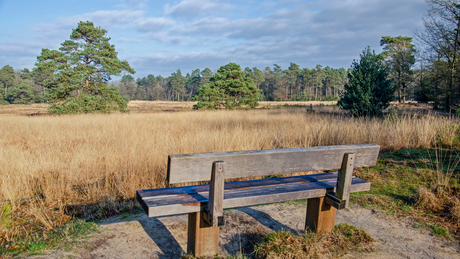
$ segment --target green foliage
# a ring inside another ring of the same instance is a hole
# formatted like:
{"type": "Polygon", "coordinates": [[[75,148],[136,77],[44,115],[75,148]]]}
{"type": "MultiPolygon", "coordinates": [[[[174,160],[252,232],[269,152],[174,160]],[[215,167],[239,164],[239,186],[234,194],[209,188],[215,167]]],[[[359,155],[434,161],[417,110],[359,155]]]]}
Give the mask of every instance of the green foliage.
{"type": "Polygon", "coordinates": [[[430,227],[433,231],[433,235],[436,236],[436,235],[441,236],[448,237],[450,235],[448,231],[448,230],[445,229],[437,225],[431,225],[430,227]]]}
{"type": "Polygon", "coordinates": [[[194,106],[194,109],[217,109],[221,108],[232,109],[244,105],[254,109],[258,104],[257,100],[260,90],[258,90],[252,81],[252,79],[244,76],[245,72],[241,70],[240,66],[234,63],[229,63],[229,64],[222,66],[214,76],[210,78],[210,83],[206,85],[201,86],[193,99],[200,101],[194,106]]]}
{"type": "Polygon", "coordinates": [[[107,31],[99,27],[95,27],[91,21],[79,22],[77,28],[73,30],[69,40],[64,41],[59,50],[42,49],[41,55],[37,57],[38,61],[36,71],[48,75],[54,75],[44,79],[46,87],[50,90],[47,95],[47,100],[51,102],[50,112],[58,114],[65,113],[82,113],[109,112],[113,110],[126,111],[127,103],[120,96],[116,89],[107,87],[106,83],[111,79],[110,75],[120,75],[122,71],[126,71],[132,74],[136,73],[129,65],[127,61],[120,61],[117,57],[117,53],[114,46],[109,43],[110,38],[105,37],[107,31]]]}
{"type": "Polygon", "coordinates": [[[360,55],[360,60],[358,61],[354,60],[348,75],[349,82],[345,86],[345,92],[338,102],[338,106],[355,116],[372,116],[381,115],[383,110],[387,108],[389,104],[394,98],[393,94],[395,90],[392,84],[391,80],[387,79],[389,73],[383,63],[383,56],[375,54],[375,51],[371,51],[368,46],[360,55]]]}
{"type": "Polygon", "coordinates": [[[4,98],[7,94],[7,91],[9,87],[11,87],[14,81],[15,75],[13,67],[9,66],[10,65],[6,65],[0,69],[0,83],[4,85],[4,98]]]}
{"type": "Polygon", "coordinates": [[[9,89],[7,99],[10,103],[15,104],[29,104],[33,102],[34,98],[33,87],[28,84],[29,83],[23,82],[18,86],[12,87],[14,88],[9,89]]]}
{"type": "Polygon", "coordinates": [[[180,100],[180,95],[181,95],[185,92],[185,88],[186,78],[184,78],[182,74],[180,69],[176,70],[178,71],[172,73],[170,77],[169,83],[170,85],[177,97],[176,98],[178,99],[175,100],[180,100]]]}
{"type": "Polygon", "coordinates": [[[8,101],[4,100],[3,94],[0,92],[0,105],[7,105],[10,103],[8,101]]]}
{"type": "MultiPolygon", "coordinates": [[[[56,103],[52,103],[49,108],[50,112],[57,114],[91,113],[109,113],[115,110],[126,112],[127,102],[119,93],[119,89],[115,87],[108,87],[102,83],[99,87],[92,87],[90,94],[81,94],[72,98],[68,98],[62,101],[56,103]]],[[[50,96],[51,94],[47,95],[50,96]]]]}
{"type": "Polygon", "coordinates": [[[391,76],[394,80],[394,82],[398,89],[399,102],[405,102],[406,93],[406,89],[412,80],[413,70],[412,72],[411,68],[415,63],[415,46],[412,42],[412,38],[400,36],[396,37],[387,36],[383,36],[380,43],[381,46],[384,46],[384,50],[383,54],[385,58],[385,64],[389,67],[391,76]]]}

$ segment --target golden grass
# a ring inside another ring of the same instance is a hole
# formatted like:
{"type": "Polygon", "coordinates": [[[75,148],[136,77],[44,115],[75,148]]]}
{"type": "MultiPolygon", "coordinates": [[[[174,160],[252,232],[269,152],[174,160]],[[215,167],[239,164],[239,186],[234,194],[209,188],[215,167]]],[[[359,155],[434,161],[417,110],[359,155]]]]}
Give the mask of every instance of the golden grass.
{"type": "Polygon", "coordinates": [[[311,114],[307,115],[303,109],[276,110],[193,112],[174,113],[50,116],[31,117],[17,116],[0,117],[0,200],[16,200],[32,196],[43,192],[47,201],[60,206],[64,205],[97,202],[105,198],[116,199],[133,198],[137,189],[166,187],[167,154],[212,152],[317,146],[346,144],[375,143],[380,144],[383,150],[394,150],[404,148],[424,148],[431,147],[439,129],[454,122],[444,118],[428,117],[417,118],[405,117],[395,121],[376,119],[363,119],[311,114]]]}
{"type": "Polygon", "coordinates": [[[443,200],[441,199],[434,193],[432,191],[421,185],[422,186],[419,186],[417,190],[416,203],[415,205],[425,210],[430,211],[438,211],[442,209],[444,204],[443,205],[443,200]]]}
{"type": "Polygon", "coordinates": [[[294,235],[290,232],[282,231],[272,233],[264,237],[262,242],[255,245],[255,258],[265,259],[316,258],[335,258],[342,257],[351,252],[373,252],[372,244],[375,240],[362,230],[347,224],[342,223],[334,227],[333,231],[326,234],[307,232],[301,235],[294,235]]]}

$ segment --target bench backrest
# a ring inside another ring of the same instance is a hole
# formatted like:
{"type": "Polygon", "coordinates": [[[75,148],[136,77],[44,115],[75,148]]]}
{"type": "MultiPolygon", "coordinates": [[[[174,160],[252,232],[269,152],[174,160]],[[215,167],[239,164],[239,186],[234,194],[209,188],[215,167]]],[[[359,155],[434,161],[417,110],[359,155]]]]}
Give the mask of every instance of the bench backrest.
{"type": "Polygon", "coordinates": [[[225,179],[248,177],[315,171],[337,169],[341,168],[343,158],[345,153],[355,153],[354,167],[375,166],[377,161],[380,146],[375,144],[362,144],[360,145],[346,145],[298,148],[242,151],[213,153],[185,154],[169,155],[168,160],[168,178],[169,184],[200,181],[210,181],[212,172],[212,163],[218,161],[225,161],[225,179]]]}

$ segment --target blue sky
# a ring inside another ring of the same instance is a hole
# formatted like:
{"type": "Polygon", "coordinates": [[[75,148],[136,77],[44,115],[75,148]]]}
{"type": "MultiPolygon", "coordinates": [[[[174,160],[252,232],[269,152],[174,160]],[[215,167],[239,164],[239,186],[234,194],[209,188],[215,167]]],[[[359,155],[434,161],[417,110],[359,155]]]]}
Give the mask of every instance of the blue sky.
{"type": "Polygon", "coordinates": [[[184,74],[198,68],[203,69],[208,67],[214,70],[227,63],[234,62],[243,67],[256,67],[260,69],[277,64],[286,69],[291,61],[303,67],[313,68],[318,64],[335,68],[343,67],[348,68],[353,60],[359,57],[359,53],[368,45],[380,53],[379,41],[382,36],[412,36],[416,30],[423,30],[422,17],[428,7],[423,0],[330,0],[238,1],[185,0],[173,1],[139,0],[0,0],[0,68],[8,64],[17,69],[33,67],[42,48],[58,49],[61,43],[69,38],[71,31],[79,22],[89,20],[108,31],[108,35],[115,46],[120,59],[127,60],[136,71],[135,77],[143,77],[149,74],[168,76],[179,68],[184,74]]]}

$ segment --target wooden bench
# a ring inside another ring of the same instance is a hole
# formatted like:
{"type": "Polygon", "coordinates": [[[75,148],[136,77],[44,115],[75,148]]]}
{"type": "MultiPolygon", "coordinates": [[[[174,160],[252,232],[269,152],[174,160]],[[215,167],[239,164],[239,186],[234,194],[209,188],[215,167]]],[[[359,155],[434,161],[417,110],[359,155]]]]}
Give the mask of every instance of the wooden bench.
{"type": "Polygon", "coordinates": [[[361,145],[350,145],[247,151],[212,153],[169,155],[168,160],[168,180],[170,184],[203,181],[210,181],[210,185],[200,185],[159,189],[141,190],[137,191],[137,199],[147,213],[151,217],[188,213],[188,236],[187,251],[197,257],[217,255],[218,250],[219,227],[225,224],[223,209],[233,208],[302,199],[308,199],[305,228],[314,231],[329,232],[334,228],[336,210],[347,208],[350,193],[370,190],[370,183],[352,176],[353,167],[375,166],[378,157],[380,146],[373,144],[363,144],[361,145]],[[333,170],[339,168],[338,172],[244,181],[224,183],[225,179],[275,175],[315,171],[333,170]]]}

